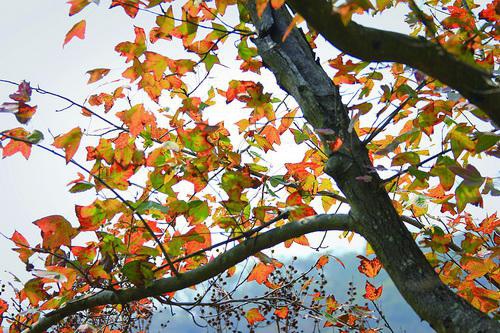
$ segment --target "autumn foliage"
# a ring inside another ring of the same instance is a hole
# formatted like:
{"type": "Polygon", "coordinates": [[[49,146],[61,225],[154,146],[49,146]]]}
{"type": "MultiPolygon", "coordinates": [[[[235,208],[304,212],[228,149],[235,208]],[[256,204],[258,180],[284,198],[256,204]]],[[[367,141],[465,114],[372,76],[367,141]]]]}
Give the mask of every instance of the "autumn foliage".
{"type": "MultiPolygon", "coordinates": [[[[404,64],[387,62],[372,63],[335,51],[322,52],[326,42],[297,13],[276,43],[285,43],[298,24],[312,51],[322,53],[318,61],[340,91],[350,120],[348,128],[316,128],[294,99],[263,78],[274,65],[263,62],[255,41],[259,36],[256,20],[273,10],[283,10],[286,1],[188,0],[114,0],[101,3],[130,17],[130,30],[130,39],[112,47],[124,62],[121,70],[102,67],[87,70],[89,84],[108,82],[82,104],[71,101],[77,126],[65,131],[50,129],[55,135],[25,127],[32,117],[45,117],[44,105],[36,106],[38,93],[62,97],[38,87],[50,82],[1,82],[12,85],[12,92],[0,106],[1,117],[15,116],[20,126],[0,129],[2,158],[28,157],[37,148],[75,168],[75,178],[68,180],[68,193],[94,193],[95,199],[84,205],[75,205],[73,216],[51,215],[32,222],[41,230],[39,239],[27,239],[17,230],[9,239],[32,278],[18,283],[13,298],[0,299],[0,323],[12,332],[37,331],[44,320],[62,309],[70,309],[49,325],[58,332],[98,332],[128,332],[130,323],[150,320],[158,303],[176,305],[176,295],[189,287],[200,289],[191,306],[222,309],[226,326],[243,319],[250,329],[272,325],[289,333],[298,327],[301,314],[312,313],[309,319],[324,327],[336,326],[342,331],[375,332],[391,324],[378,321],[384,287],[374,279],[383,269],[387,255],[380,258],[368,243],[365,255],[360,255],[357,269],[365,282],[358,301],[354,286],[350,285],[347,296],[331,291],[322,271],[343,268],[344,262],[329,253],[318,255],[309,271],[301,272],[265,248],[251,252],[252,243],[264,238],[268,231],[314,223],[317,219],[356,207],[330,177],[325,166],[331,156],[350,155],[351,135],[359,137],[371,164],[353,182],[366,185],[376,182],[388,193],[392,204],[442,283],[488,317],[498,319],[500,271],[498,265],[500,220],[494,211],[483,209],[485,202],[493,202],[499,194],[495,176],[483,167],[488,163],[498,163],[498,129],[485,112],[437,79],[404,64]],[[263,295],[252,299],[234,299],[213,278],[217,276],[264,288],[263,295]],[[210,292],[203,293],[199,283],[165,292],[160,285],[198,271],[210,292]],[[78,300],[93,296],[96,301],[102,291],[124,295],[144,295],[79,307],[78,300]],[[224,257],[236,248],[245,249],[247,263],[224,266],[224,257]],[[151,27],[136,26],[133,19],[140,14],[151,19],[151,27]],[[239,70],[238,78],[218,74],[226,68],[239,70]],[[173,57],[168,49],[176,47],[185,56],[173,57]],[[89,117],[100,126],[87,125],[89,117]],[[76,314],[85,310],[85,321],[76,314]],[[103,325],[102,317],[114,318],[103,325]]],[[[459,60],[488,74],[498,70],[498,44],[499,2],[429,0],[421,9],[418,2],[349,0],[333,8],[346,26],[363,15],[381,15],[396,6],[405,8],[409,35],[430,41],[459,60]]],[[[69,0],[69,15],[80,17],[60,39],[66,48],[86,37],[86,8],[97,4],[95,0],[69,0]]],[[[283,240],[280,252],[292,255],[297,249],[322,247],[306,229],[283,240]]],[[[354,225],[338,235],[350,241],[356,232],[356,216],[346,215],[354,225]]],[[[207,322],[215,328],[222,323],[208,317],[207,322]]]]}

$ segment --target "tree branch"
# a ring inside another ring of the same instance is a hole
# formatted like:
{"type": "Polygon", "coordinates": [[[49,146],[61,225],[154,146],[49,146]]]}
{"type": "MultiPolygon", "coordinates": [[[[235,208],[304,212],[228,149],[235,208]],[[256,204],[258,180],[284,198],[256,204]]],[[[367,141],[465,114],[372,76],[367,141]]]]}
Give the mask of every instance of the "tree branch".
{"type": "Polygon", "coordinates": [[[336,215],[324,214],[305,218],[299,221],[289,223],[247,240],[225,252],[206,265],[174,277],[165,278],[154,281],[147,287],[134,287],[117,291],[102,291],[90,296],[81,298],[70,302],[61,308],[51,312],[44,316],[33,326],[24,332],[41,333],[65,318],[78,312],[98,306],[112,304],[123,304],[149,297],[159,296],[169,292],[181,290],[205,281],[221,273],[258,252],[286,241],[312,232],[333,230],[344,231],[356,231],[349,215],[340,214],[336,215]]]}
{"type": "Polygon", "coordinates": [[[323,0],[288,0],[287,3],[302,16],[312,26],[337,48],[350,55],[365,61],[380,62],[395,62],[405,64],[441,81],[459,92],[470,101],[482,109],[492,120],[496,126],[500,128],[500,113],[497,108],[500,103],[500,87],[491,79],[491,74],[479,68],[461,61],[438,45],[423,38],[414,38],[400,33],[365,27],[352,21],[345,25],[342,21],[340,15],[333,10],[332,2],[323,0]]]}
{"type": "MultiPolygon", "coordinates": [[[[350,213],[356,223],[356,229],[370,244],[402,295],[422,319],[428,321],[437,332],[499,332],[500,325],[450,290],[439,278],[404,225],[395,209],[379,175],[374,173],[371,180],[367,182],[358,180],[374,169],[366,149],[354,131],[349,131],[350,120],[346,106],[342,102],[339,91],[329,76],[317,62],[315,56],[303,34],[297,29],[292,29],[284,42],[282,37],[289,29],[292,19],[287,9],[272,10],[269,6],[260,18],[257,12],[254,1],[247,1],[246,6],[260,36],[253,40],[266,67],[272,71],[276,77],[278,84],[296,100],[309,124],[316,129],[331,129],[344,143],[337,152],[328,152],[329,158],[325,166],[325,173],[333,178],[351,206],[350,213]]],[[[316,1],[300,1],[303,7],[316,6],[316,1]]],[[[327,135],[320,135],[323,141],[333,140],[327,135]]],[[[323,9],[318,15],[328,14],[332,11],[323,9]]],[[[361,38],[363,45],[367,43],[365,39],[361,38]]],[[[350,38],[348,42],[357,43],[350,38]]]]}

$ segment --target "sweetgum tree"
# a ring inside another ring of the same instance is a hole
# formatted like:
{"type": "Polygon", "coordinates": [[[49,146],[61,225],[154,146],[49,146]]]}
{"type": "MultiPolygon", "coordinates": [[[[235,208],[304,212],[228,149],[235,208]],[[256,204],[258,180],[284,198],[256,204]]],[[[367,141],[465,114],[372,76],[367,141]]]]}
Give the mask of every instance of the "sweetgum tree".
{"type": "MultiPolygon", "coordinates": [[[[27,82],[1,81],[16,86],[0,107],[0,112],[13,114],[21,125],[0,131],[3,158],[19,153],[28,159],[32,149],[39,149],[79,169],[79,177],[70,183],[69,193],[92,191],[96,198],[86,206],[75,206],[75,216],[50,215],[33,222],[41,230],[41,239],[27,239],[18,231],[9,237],[33,278],[14,287],[15,297],[0,301],[3,324],[12,332],[95,332],[126,332],[150,318],[156,304],[163,303],[196,311],[196,307],[213,307],[219,312],[207,321],[217,329],[241,319],[252,328],[269,325],[288,332],[296,329],[298,316],[307,311],[320,326],[337,326],[340,331],[374,332],[381,328],[372,317],[385,320],[377,304],[383,288],[372,280],[383,267],[412,309],[438,332],[497,332],[500,271],[498,267],[499,218],[481,211],[483,202],[498,194],[493,178],[481,173],[476,166],[479,159],[493,164],[498,154],[500,88],[497,82],[499,4],[469,1],[355,0],[340,2],[321,0],[112,0],[110,7],[130,16],[130,27],[112,27],[133,30],[134,37],[113,47],[124,59],[123,69],[89,69],[89,85],[114,72],[121,76],[81,103],[27,82]],[[345,238],[357,234],[367,240],[369,257],[360,256],[359,271],[366,276],[365,304],[337,300],[325,284],[323,272],[330,257],[322,255],[307,273],[283,266],[268,249],[278,245],[311,246],[309,233],[342,231],[345,238]],[[70,102],[80,125],[65,133],[59,133],[50,141],[42,130],[27,130],[25,124],[49,111],[35,106],[37,93],[70,102]],[[354,22],[362,15],[382,15],[397,6],[406,12],[409,35],[366,27],[354,22]],[[259,297],[238,299],[222,279],[239,274],[237,287],[247,283],[259,283],[268,290],[259,297]],[[200,292],[191,302],[178,302],[175,293],[197,287],[200,292]],[[242,80],[217,75],[224,68],[239,68],[242,80]],[[313,278],[320,281],[320,288],[297,296],[294,288],[308,291],[313,278]],[[133,25],[137,14],[151,19],[150,27],[133,25]],[[272,156],[281,149],[288,149],[279,162],[272,156]],[[264,76],[273,73],[280,90],[264,76]],[[97,132],[85,116],[102,125],[97,132]],[[77,159],[79,150],[86,153],[86,161],[77,159]],[[184,57],[172,57],[173,48],[184,57]]],[[[85,36],[85,8],[100,3],[92,0],[69,0],[69,15],[83,16],[67,34],[63,44],[85,36]]]]}

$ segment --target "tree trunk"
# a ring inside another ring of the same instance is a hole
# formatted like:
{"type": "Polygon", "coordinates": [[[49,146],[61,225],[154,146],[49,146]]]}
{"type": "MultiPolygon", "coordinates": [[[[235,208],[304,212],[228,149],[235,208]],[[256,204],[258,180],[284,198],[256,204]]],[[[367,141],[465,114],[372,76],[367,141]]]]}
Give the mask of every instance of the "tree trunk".
{"type": "MultiPolygon", "coordinates": [[[[366,150],[354,131],[349,132],[349,120],[346,107],[342,102],[338,89],[323,69],[315,60],[315,56],[300,30],[294,29],[283,43],[282,38],[291,21],[291,17],[286,8],[275,10],[267,8],[262,17],[257,16],[254,1],[248,1],[247,6],[259,35],[254,41],[266,67],[274,73],[280,86],[296,99],[307,121],[316,129],[332,129],[340,136],[344,143],[340,151],[331,154],[325,168],[327,174],[333,178],[350,203],[351,215],[356,222],[356,228],[368,241],[382,262],[384,267],[403,296],[421,318],[429,322],[434,329],[440,332],[500,332],[500,324],[473,307],[443,284],[418,247],[395,210],[379,176],[374,172],[366,150]],[[370,175],[373,179],[369,182],[359,181],[360,177],[370,175]]],[[[322,136],[323,140],[334,139],[327,136],[322,136]]]]}

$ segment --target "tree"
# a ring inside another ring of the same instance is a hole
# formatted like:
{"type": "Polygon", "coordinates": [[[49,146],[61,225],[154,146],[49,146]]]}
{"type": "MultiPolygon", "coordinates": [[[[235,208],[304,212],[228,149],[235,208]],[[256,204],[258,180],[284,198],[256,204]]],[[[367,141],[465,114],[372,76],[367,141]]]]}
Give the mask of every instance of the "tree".
{"type": "MultiPolygon", "coordinates": [[[[70,192],[95,191],[96,199],[87,206],[75,206],[76,219],[53,214],[33,222],[41,229],[42,242],[35,245],[17,232],[10,237],[20,257],[35,277],[23,284],[13,305],[1,300],[0,312],[13,331],[42,332],[53,327],[65,332],[93,330],[91,324],[126,331],[131,323],[150,316],[154,300],[175,306],[204,306],[204,294],[187,304],[176,302],[175,293],[225,274],[233,275],[239,263],[256,257],[255,265],[245,279],[265,285],[269,290],[261,299],[229,301],[257,304],[243,314],[251,327],[273,316],[278,325],[304,304],[289,294],[268,300],[293,282],[277,276],[282,264],[264,250],[282,243],[310,246],[306,234],[335,230],[364,237],[377,258],[360,257],[359,271],[370,279],[377,275],[382,266],[415,312],[438,332],[497,332],[499,268],[497,264],[499,219],[493,213],[482,219],[471,206],[482,206],[483,200],[499,194],[492,177],[483,176],[476,167],[478,159],[498,157],[498,135],[500,90],[492,73],[497,65],[498,1],[480,6],[471,1],[431,1],[422,9],[415,1],[350,1],[338,6],[329,1],[229,0],[203,1],[113,0],[110,7],[119,7],[133,19],[140,11],[156,20],[150,31],[134,26],[135,39],[117,44],[115,50],[126,59],[127,66],[114,90],[93,95],[83,104],[24,82],[1,81],[18,88],[0,108],[1,113],[12,113],[22,125],[27,123],[38,111],[30,102],[33,91],[65,100],[88,116],[108,126],[95,143],[89,130],[78,127],[55,137],[51,147],[44,144],[42,131],[28,131],[22,126],[2,131],[3,158],[19,153],[28,158],[32,148],[42,149],[81,169],[81,175],[71,183],[70,192]],[[409,36],[365,27],[352,21],[353,14],[380,13],[408,3],[407,21],[412,29],[409,36]],[[232,66],[218,54],[222,48],[235,49],[238,66],[250,79],[211,84],[208,80],[220,66],[232,66]],[[304,154],[301,163],[284,163],[285,174],[272,173],[266,155],[279,148],[283,139],[297,143],[295,154],[304,154]],[[222,103],[237,108],[241,119],[234,124],[212,121],[211,112],[222,103]],[[324,62],[316,57],[319,34],[343,52],[324,62]],[[269,70],[286,96],[269,93],[258,78],[269,70]],[[78,162],[74,156],[87,139],[87,162],[78,162]],[[168,46],[183,48],[186,58],[170,58],[168,46]],[[347,214],[329,213],[342,205],[350,207],[347,214]],[[84,234],[90,241],[79,244],[74,237],[84,234]],[[205,74],[194,85],[194,72],[205,74]],[[141,191],[135,198],[128,190],[132,187],[141,191]],[[241,138],[246,146],[236,147],[241,138]],[[84,310],[86,318],[77,317],[84,310]]],[[[325,325],[336,325],[342,329],[369,332],[367,310],[376,308],[382,288],[367,280],[364,298],[372,303],[342,314],[342,305],[324,289],[313,295],[312,308],[325,325]]],[[[86,20],[79,21],[67,34],[63,44],[85,36],[86,20]]],[[[70,15],[77,14],[94,1],[70,0],[70,15]]],[[[89,70],[91,84],[111,73],[106,67],[89,70]]],[[[329,257],[321,256],[313,269],[323,270],[329,257]]],[[[208,306],[219,307],[229,304],[223,295],[208,306]]]]}

